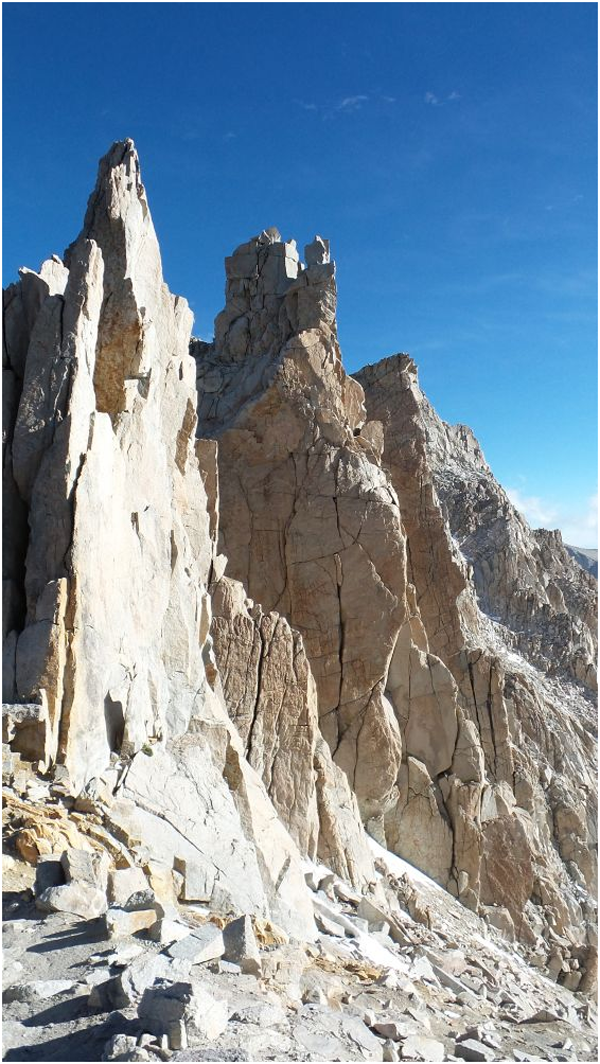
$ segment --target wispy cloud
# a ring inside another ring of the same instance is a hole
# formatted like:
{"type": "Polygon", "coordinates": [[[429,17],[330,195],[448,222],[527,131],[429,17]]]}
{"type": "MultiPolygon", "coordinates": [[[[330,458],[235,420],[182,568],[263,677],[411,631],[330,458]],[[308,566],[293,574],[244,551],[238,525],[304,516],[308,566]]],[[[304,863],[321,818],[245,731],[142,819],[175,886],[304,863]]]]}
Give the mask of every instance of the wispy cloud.
{"type": "Polygon", "coordinates": [[[526,519],[532,528],[560,529],[565,543],[585,548],[596,547],[598,542],[598,497],[597,492],[582,500],[579,505],[569,506],[546,499],[536,495],[529,495],[517,488],[507,488],[506,492],[512,503],[526,519]]]}
{"type": "Polygon", "coordinates": [[[539,496],[524,494],[520,489],[508,487],[506,492],[510,500],[518,511],[522,514],[533,528],[543,527],[548,528],[553,527],[559,512],[557,508],[539,496]]]}
{"type": "Polygon", "coordinates": [[[360,109],[364,103],[368,101],[369,97],[367,95],[359,94],[357,95],[349,96],[342,99],[336,106],[336,110],[341,111],[354,111],[360,109]]]}
{"type": "Polygon", "coordinates": [[[447,102],[455,102],[461,100],[462,98],[461,94],[454,90],[443,98],[442,98],[432,91],[427,91],[424,96],[424,101],[427,105],[434,106],[442,106],[447,102]]]}
{"type": "Polygon", "coordinates": [[[295,105],[308,112],[319,114],[323,120],[331,119],[343,115],[356,113],[367,105],[380,104],[392,105],[397,103],[397,98],[378,91],[370,91],[365,93],[358,93],[339,98],[328,102],[322,102],[309,101],[297,98],[292,101],[295,105]]]}

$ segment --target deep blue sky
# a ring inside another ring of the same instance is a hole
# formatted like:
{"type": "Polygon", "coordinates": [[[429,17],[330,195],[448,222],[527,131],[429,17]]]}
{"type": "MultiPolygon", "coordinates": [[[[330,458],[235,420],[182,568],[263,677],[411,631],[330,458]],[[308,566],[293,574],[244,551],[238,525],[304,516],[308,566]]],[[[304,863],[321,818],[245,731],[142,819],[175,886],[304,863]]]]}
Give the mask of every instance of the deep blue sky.
{"type": "Polygon", "coordinates": [[[114,140],[132,136],[138,148],[169,287],[188,298],[196,316],[195,333],[207,337],[223,299],[223,258],[234,246],[271,224],[302,245],[317,232],[330,238],[338,267],[340,339],[349,371],[399,350],[411,352],[419,367],[422,386],[445,419],[473,427],[498,478],[515,493],[534,523],[563,528],[568,540],[588,547],[595,542],[588,501],[596,489],[597,12],[595,3],[141,4],[4,3],[4,282],[14,280],[18,265],[37,266],[49,253],[62,251],[78,232],[100,157],[114,140]]]}

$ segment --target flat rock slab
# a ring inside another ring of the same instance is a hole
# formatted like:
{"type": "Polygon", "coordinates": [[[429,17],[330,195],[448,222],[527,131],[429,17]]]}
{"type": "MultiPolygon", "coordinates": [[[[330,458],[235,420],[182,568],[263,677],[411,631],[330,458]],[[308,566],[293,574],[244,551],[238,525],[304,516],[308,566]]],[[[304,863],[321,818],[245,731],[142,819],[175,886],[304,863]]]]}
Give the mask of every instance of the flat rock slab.
{"type": "Polygon", "coordinates": [[[310,1005],[303,1008],[293,1029],[293,1037],[297,1044],[310,1054],[311,1059],[348,1061],[359,1060],[383,1061],[383,1044],[358,1017],[342,1014],[323,1006],[310,1005]]]}
{"type": "Polygon", "coordinates": [[[402,1059],[409,1060],[417,1060],[431,1062],[440,1062],[444,1061],[446,1054],[444,1044],[429,1037],[417,1035],[413,1035],[404,1041],[402,1048],[402,1059]]]}
{"type": "Polygon", "coordinates": [[[169,957],[189,960],[193,965],[221,958],[225,952],[225,944],[222,931],[213,924],[208,923],[170,945],[167,951],[169,957]]]}
{"type": "Polygon", "coordinates": [[[213,1049],[191,1048],[173,1053],[171,1060],[185,1062],[203,1061],[226,1062],[247,1062],[253,1059],[248,1052],[241,1047],[233,1049],[213,1049]]]}
{"type": "Polygon", "coordinates": [[[466,1039],[456,1044],[454,1051],[455,1056],[467,1061],[493,1061],[496,1056],[495,1051],[482,1043],[473,1039],[466,1039]]]}
{"type": "Polygon", "coordinates": [[[3,994],[3,1002],[8,1003],[15,1001],[26,1002],[47,999],[68,992],[75,984],[70,980],[38,980],[14,984],[6,989],[3,994]]]}

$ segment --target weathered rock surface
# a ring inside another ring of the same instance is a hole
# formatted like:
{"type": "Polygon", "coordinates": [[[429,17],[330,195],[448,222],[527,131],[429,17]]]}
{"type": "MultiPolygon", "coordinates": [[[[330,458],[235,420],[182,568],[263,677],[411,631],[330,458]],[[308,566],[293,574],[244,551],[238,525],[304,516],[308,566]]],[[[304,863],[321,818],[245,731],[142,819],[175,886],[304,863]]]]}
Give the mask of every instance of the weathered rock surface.
{"type": "Polygon", "coordinates": [[[404,542],[397,500],[383,472],[354,436],[365,419],[361,388],[343,372],[336,333],[334,263],[322,261],[302,268],[294,244],[283,244],[271,230],[237,249],[227,263],[227,304],[216,323],[214,347],[191,345],[197,360],[199,435],[218,438],[220,550],[228,557],[228,575],[242,582],[247,594],[266,611],[277,611],[300,633],[317,689],[320,728],[337,763],[349,776],[364,818],[380,814],[394,788],[401,757],[400,729],[382,686],[400,626],[405,619],[404,542]]]}
{"type": "MultiPolygon", "coordinates": [[[[399,498],[409,557],[408,580],[414,585],[421,633],[413,620],[413,638],[421,653],[434,650],[446,684],[436,711],[454,704],[459,734],[444,747],[443,723],[427,705],[419,718],[420,730],[434,729],[433,753],[448,760],[441,774],[425,746],[408,760],[405,792],[416,800],[401,807],[397,825],[388,813],[387,843],[444,883],[470,907],[494,904],[507,908],[518,936],[533,947],[542,934],[549,961],[556,934],[563,942],[557,949],[589,951],[586,924],[594,909],[596,813],[593,799],[595,729],[589,700],[577,681],[590,684],[594,641],[589,624],[595,608],[593,581],[577,569],[554,533],[531,533],[494,479],[472,434],[462,426],[451,428],[439,420],[419,389],[414,362],[400,354],[361,371],[357,377],[364,386],[368,415],[383,425],[383,461],[399,498]],[[428,822],[432,847],[415,841],[415,823],[428,822]],[[527,598],[531,606],[527,617],[519,605],[527,598]],[[536,626],[545,628],[543,638],[535,639],[536,626]]],[[[407,649],[396,677],[392,666],[388,680],[389,695],[396,706],[412,676],[407,649]]],[[[406,753],[410,753],[409,724],[402,730],[406,753]]]]}
{"type": "Polygon", "coordinates": [[[81,234],[65,255],[66,265],[45,264],[38,280],[29,273],[11,296],[8,360],[23,381],[18,411],[8,422],[8,469],[28,512],[29,536],[21,592],[27,608],[7,639],[14,651],[13,700],[38,702],[47,708],[47,741],[38,759],[65,763],[76,788],[104,770],[115,753],[135,759],[121,804],[133,793],[150,842],[158,838],[158,858],[189,860],[199,852],[209,880],[228,879],[237,889],[222,892],[231,905],[252,899],[257,911],[310,933],[311,917],[295,846],[277,822],[263,787],[246,762],[233,727],[207,679],[205,662],[210,616],[208,585],[214,551],[206,492],[195,449],[195,371],[188,352],[191,315],[185,301],[170,294],[162,279],[160,256],[132,141],[116,144],[102,161],[81,234]],[[187,793],[193,842],[181,830],[182,799],[187,793]],[[142,749],[158,751],[149,774],[141,772],[142,749]],[[213,839],[228,857],[222,874],[217,870],[213,839]],[[177,820],[167,843],[169,806],[177,820]],[[154,811],[143,808],[146,788],[154,811]]]}
{"type": "MultiPolygon", "coordinates": [[[[79,928],[77,941],[61,945],[66,965],[29,970],[26,927],[8,927],[9,1049],[30,1052],[29,1017],[37,999],[58,993],[72,1032],[87,1032],[80,1005],[108,1013],[95,1035],[95,1058],[147,1060],[175,1051],[179,1059],[214,1059],[216,1037],[224,1059],[433,1059],[550,1047],[537,1032],[516,1037],[513,1025],[580,1024],[573,994],[593,995],[597,969],[594,675],[596,584],[571,558],[557,533],[530,530],[496,483],[472,434],[441,422],[419,389],[414,364],[403,354],[366,368],[355,381],[344,372],[337,338],[335,272],[327,241],[317,236],[303,254],[270,229],[238,248],[226,262],[226,303],[211,343],[190,339],[191,315],[185,301],[168,293],[133,143],[125,140],[103,158],[81,234],[61,260],[54,257],[5,292],[3,485],[5,498],[3,775],[6,818],[23,885],[34,890],[34,935],[79,928]],[[66,957],[82,967],[71,995],[66,957]],[[506,1025],[496,1043],[484,1020],[506,1025]],[[94,941],[97,959],[76,951],[94,941]]],[[[29,904],[10,900],[9,913],[29,904]]]]}
{"type": "MultiPolygon", "coordinates": [[[[418,388],[413,364],[404,355],[365,369],[357,377],[368,393],[366,415],[361,392],[352,390],[340,364],[335,327],[335,286],[332,262],[303,267],[293,244],[283,244],[273,230],[240,247],[227,262],[226,308],[216,322],[214,344],[191,343],[197,361],[199,434],[217,439],[219,473],[218,544],[228,561],[227,574],[241,582],[249,599],[242,622],[241,594],[225,581],[216,585],[213,636],[229,712],[247,738],[247,754],[268,782],[273,780],[273,711],[260,706],[258,667],[263,662],[268,692],[270,655],[260,656],[274,632],[286,632],[288,664],[299,632],[316,684],[319,727],[356,796],[366,829],[386,846],[417,864],[472,908],[482,905],[506,907],[518,935],[533,946],[541,930],[523,911],[524,902],[540,898],[535,879],[557,884],[552,901],[541,902],[544,939],[569,927],[583,951],[587,948],[580,880],[593,890],[594,812],[574,830],[554,825],[554,800],[540,771],[546,760],[562,795],[572,771],[577,778],[578,804],[591,795],[593,737],[578,722],[591,716],[576,686],[568,689],[575,713],[565,708],[562,689],[530,667],[542,662],[531,638],[522,643],[484,613],[471,555],[461,552],[462,538],[452,535],[437,487],[458,469],[475,464],[491,495],[500,492],[471,437],[442,425],[418,388]],[[554,726],[569,733],[567,763],[555,761],[554,726]],[[241,657],[257,679],[240,691],[241,657]],[[520,893],[511,897],[510,861],[521,873],[520,893]],[[557,849],[578,855],[567,865],[556,858],[556,840],[566,836],[557,849]],[[310,319],[298,314],[298,299],[310,301],[310,319]],[[321,361],[318,398],[315,388],[317,358],[321,361]],[[236,662],[236,645],[246,648],[236,662]]],[[[555,624],[545,608],[537,612],[548,620],[547,646],[573,632],[561,653],[568,665],[561,673],[591,681],[593,595],[585,591],[586,576],[574,579],[574,564],[557,555],[537,563],[536,578],[548,604],[552,583],[570,588],[569,609],[555,624]]],[[[308,733],[293,778],[286,764],[280,814],[290,827],[289,787],[300,787],[305,845],[316,824],[306,772],[308,733]]],[[[520,539],[510,531],[517,558],[494,584],[511,603],[520,560],[531,553],[531,534],[506,501],[504,521],[523,529],[520,539]]],[[[304,695],[295,691],[294,724],[311,697],[303,674],[304,695]]],[[[290,671],[278,666],[278,697],[290,671]]],[[[468,493],[464,468],[456,498],[468,493]]]]}
{"type": "Polygon", "coordinates": [[[213,616],[211,630],[215,658],[228,710],[244,743],[245,757],[261,776],[278,814],[303,853],[310,857],[317,856],[354,884],[364,884],[373,876],[373,866],[361,825],[358,807],[345,775],[333,761],[319,730],[317,692],[301,636],[275,611],[265,615],[260,606],[247,599],[241,583],[223,577],[212,587],[213,616]]]}

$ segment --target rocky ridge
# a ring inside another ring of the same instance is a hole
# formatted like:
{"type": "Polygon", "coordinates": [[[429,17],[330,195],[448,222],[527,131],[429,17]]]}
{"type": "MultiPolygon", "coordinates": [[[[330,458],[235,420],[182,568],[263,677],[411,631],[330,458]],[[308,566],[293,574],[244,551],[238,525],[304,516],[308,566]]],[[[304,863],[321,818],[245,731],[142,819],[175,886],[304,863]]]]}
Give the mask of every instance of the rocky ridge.
{"type": "MultiPolygon", "coordinates": [[[[226,302],[211,344],[192,339],[188,304],[167,290],[135,149],[128,141],[116,144],[102,161],[81,234],[61,260],[54,257],[5,292],[4,569],[5,809],[12,855],[38,866],[60,865],[59,881],[33,890],[47,922],[93,917],[107,938],[134,936],[141,950],[172,951],[171,933],[186,941],[193,912],[224,929],[249,916],[265,935],[299,943],[321,972],[350,968],[331,943],[350,937],[358,964],[371,957],[373,983],[407,967],[400,955],[429,934],[437,957],[433,983],[449,989],[447,913],[457,913],[459,933],[499,950],[539,994],[551,1024],[582,1021],[573,993],[593,994],[595,975],[594,635],[595,581],[579,570],[554,533],[531,532],[495,482],[469,430],[443,425],[420,391],[413,362],[403,354],[368,367],[353,379],[343,369],[336,328],[335,268],[327,242],[317,236],[300,258],[295,243],[268,229],[226,259],[226,302]],[[128,869],[144,875],[134,902],[107,896],[108,878],[128,869]],[[87,881],[77,870],[91,851],[99,855],[87,881]],[[403,859],[405,880],[392,875],[390,862],[403,859]]],[[[146,1042],[110,1059],[144,1059],[218,1039],[223,1051],[238,1052],[241,1034],[231,1008],[210,1005],[209,961],[223,991],[231,972],[197,948],[195,977],[152,965],[135,1014],[146,1042]],[[157,1002],[170,1022],[160,1032],[148,1026],[157,1002]],[[203,1028],[198,1016],[214,1011],[216,1027],[203,1028]]],[[[455,1030],[440,1029],[437,1049],[409,1041],[430,1036],[422,1015],[395,1037],[381,1017],[341,1022],[348,1004],[325,988],[291,1006],[308,1026],[303,1042],[286,1028],[281,1059],[322,1059],[327,1026],[338,1024],[337,1059],[394,1059],[428,1052],[461,1057],[455,1030]]],[[[469,978],[452,992],[460,1015],[469,978]]],[[[275,964],[272,991],[281,998],[285,981],[275,964]]],[[[119,999],[109,987],[100,1002],[109,1013],[119,999]]],[[[26,1013],[36,993],[13,991],[26,1013]]],[[[262,978],[256,952],[246,978],[262,978]]],[[[520,1053],[512,1028],[501,1045],[520,1053]]]]}

